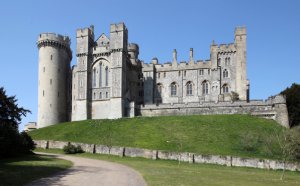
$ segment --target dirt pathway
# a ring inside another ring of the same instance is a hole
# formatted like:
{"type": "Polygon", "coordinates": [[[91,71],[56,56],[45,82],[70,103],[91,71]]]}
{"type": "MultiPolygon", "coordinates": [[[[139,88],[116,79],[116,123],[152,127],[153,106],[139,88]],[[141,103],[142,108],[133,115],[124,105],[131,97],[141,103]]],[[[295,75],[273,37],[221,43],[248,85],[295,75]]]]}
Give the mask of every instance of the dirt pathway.
{"type": "Polygon", "coordinates": [[[64,155],[43,153],[39,153],[37,154],[44,154],[67,160],[72,161],[74,165],[70,168],[53,176],[45,178],[42,178],[31,183],[27,186],[45,186],[49,185],[70,186],[100,186],[118,186],[116,185],[125,186],[145,186],[146,183],[140,174],[136,171],[126,166],[115,163],[98,160],[77,157],[64,155]]]}

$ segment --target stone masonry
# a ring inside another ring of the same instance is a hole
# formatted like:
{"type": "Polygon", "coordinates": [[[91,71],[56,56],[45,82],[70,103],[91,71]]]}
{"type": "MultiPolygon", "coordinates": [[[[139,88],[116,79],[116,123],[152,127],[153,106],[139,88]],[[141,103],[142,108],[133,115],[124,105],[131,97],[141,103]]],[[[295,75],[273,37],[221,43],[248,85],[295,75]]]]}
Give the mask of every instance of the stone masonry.
{"type": "Polygon", "coordinates": [[[206,114],[250,114],[275,120],[282,125],[288,127],[288,119],[285,98],[280,95],[270,98],[266,101],[249,100],[249,82],[246,71],[247,61],[246,55],[247,33],[245,27],[236,27],[234,34],[234,43],[218,45],[213,41],[210,47],[210,60],[194,60],[194,50],[190,49],[188,61],[177,62],[177,50],[173,51],[172,61],[161,64],[155,56],[150,63],[146,63],[139,59],[139,44],[128,43],[128,30],[124,23],[110,24],[110,35],[101,34],[96,40],[94,34],[94,25],[87,28],[76,29],[76,65],[70,68],[72,54],[69,37],[50,33],[40,34],[37,44],[39,49],[39,88],[38,124],[39,128],[67,121],[73,121],[91,119],[112,119],[125,117],[144,116],[177,115],[206,114]]]}

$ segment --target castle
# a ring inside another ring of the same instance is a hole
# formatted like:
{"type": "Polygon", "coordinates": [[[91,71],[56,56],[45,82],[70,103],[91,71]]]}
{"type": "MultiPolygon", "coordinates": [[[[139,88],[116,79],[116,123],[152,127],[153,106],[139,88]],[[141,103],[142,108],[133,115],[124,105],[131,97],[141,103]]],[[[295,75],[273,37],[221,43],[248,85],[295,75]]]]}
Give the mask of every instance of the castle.
{"type": "Polygon", "coordinates": [[[245,27],[239,27],[235,29],[234,38],[234,43],[217,45],[213,42],[210,47],[210,59],[203,61],[194,59],[192,47],[189,51],[189,61],[177,62],[177,50],[173,50],[173,60],[160,65],[156,57],[148,64],[139,59],[139,45],[132,43],[128,43],[128,31],[124,23],[110,25],[110,37],[103,34],[95,40],[94,27],[78,29],[76,35],[76,54],[77,64],[70,68],[70,63],[72,59],[72,54],[69,37],[50,33],[40,33],[37,44],[39,51],[39,75],[38,98],[38,128],[66,121],[73,121],[91,119],[110,119],[126,117],[144,116],[203,114],[250,114],[274,119],[284,126],[288,126],[288,120],[285,99],[280,94],[265,101],[249,99],[249,83],[246,72],[246,46],[247,36],[245,27]]]}

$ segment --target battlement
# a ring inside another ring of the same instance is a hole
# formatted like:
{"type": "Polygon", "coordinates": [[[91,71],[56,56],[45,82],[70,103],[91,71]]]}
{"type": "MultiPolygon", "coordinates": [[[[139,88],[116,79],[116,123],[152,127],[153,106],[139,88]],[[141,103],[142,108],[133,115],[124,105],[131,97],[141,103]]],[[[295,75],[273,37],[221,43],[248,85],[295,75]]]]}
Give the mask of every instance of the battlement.
{"type": "Polygon", "coordinates": [[[42,42],[43,41],[54,41],[59,42],[68,46],[70,46],[70,44],[71,42],[69,37],[54,33],[41,33],[38,38],[38,43],[42,42]]]}
{"type": "Polygon", "coordinates": [[[286,104],[286,99],[284,95],[280,94],[277,95],[269,97],[266,101],[268,104],[286,104]]]}
{"type": "Polygon", "coordinates": [[[127,29],[124,23],[122,21],[121,23],[115,24],[111,24],[110,27],[110,32],[126,31],[127,31],[127,29]]]}
{"type": "Polygon", "coordinates": [[[235,52],[236,50],[235,44],[234,43],[231,43],[227,44],[220,44],[218,47],[219,51],[221,52],[226,51],[235,52]]]}
{"type": "Polygon", "coordinates": [[[76,36],[78,37],[89,36],[93,36],[94,34],[94,27],[92,24],[90,27],[80,28],[76,30],[76,36]]]}
{"type": "Polygon", "coordinates": [[[246,35],[247,34],[246,29],[246,27],[244,26],[238,26],[240,27],[236,27],[235,30],[235,36],[240,35],[246,35]]]}

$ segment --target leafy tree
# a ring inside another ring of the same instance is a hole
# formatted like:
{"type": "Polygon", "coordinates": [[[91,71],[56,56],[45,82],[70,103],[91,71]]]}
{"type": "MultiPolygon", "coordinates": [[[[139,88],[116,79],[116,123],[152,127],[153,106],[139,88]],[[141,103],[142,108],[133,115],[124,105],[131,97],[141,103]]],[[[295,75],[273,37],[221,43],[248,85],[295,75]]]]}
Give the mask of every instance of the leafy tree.
{"type": "Polygon", "coordinates": [[[286,96],[287,108],[288,109],[289,121],[290,126],[292,127],[300,125],[300,85],[295,83],[290,86],[292,87],[287,88],[283,91],[280,93],[286,96]]]}
{"type": "Polygon", "coordinates": [[[16,96],[8,96],[7,97],[6,92],[3,87],[0,87],[0,124],[3,125],[9,125],[15,128],[16,129],[18,129],[18,125],[20,124],[22,115],[23,116],[26,116],[27,113],[31,113],[29,110],[25,109],[22,107],[18,107],[17,100],[15,97],[16,96]]]}
{"type": "Polygon", "coordinates": [[[18,125],[20,124],[22,116],[26,116],[27,113],[30,113],[30,111],[22,107],[18,107],[17,100],[14,96],[7,96],[5,91],[2,86],[0,89],[0,157],[8,157],[24,153],[27,153],[34,149],[34,144],[30,136],[25,133],[21,133],[21,135],[18,131],[18,125]]]}

